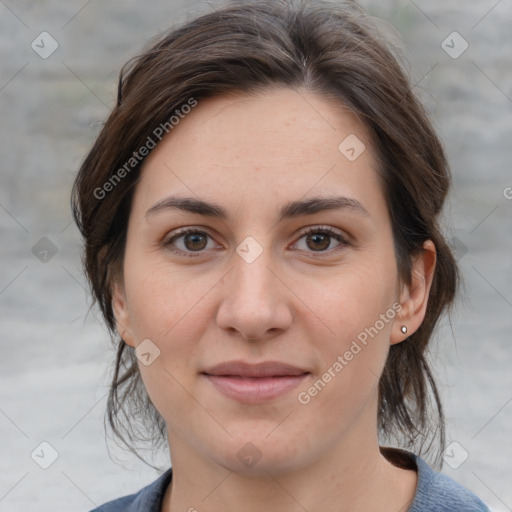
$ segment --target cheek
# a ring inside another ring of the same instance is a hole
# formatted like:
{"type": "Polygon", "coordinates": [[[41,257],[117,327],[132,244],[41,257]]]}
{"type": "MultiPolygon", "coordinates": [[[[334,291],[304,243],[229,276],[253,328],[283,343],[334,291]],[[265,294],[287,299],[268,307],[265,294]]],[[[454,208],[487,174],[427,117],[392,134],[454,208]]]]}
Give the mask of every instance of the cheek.
{"type": "Polygon", "coordinates": [[[131,311],[135,334],[139,340],[149,338],[158,348],[159,354],[152,364],[147,366],[139,362],[139,367],[146,390],[156,408],[165,420],[169,428],[174,429],[181,424],[180,417],[189,416],[194,409],[195,403],[191,398],[194,388],[199,347],[197,342],[203,337],[205,328],[204,317],[205,302],[200,300],[207,295],[208,283],[195,283],[180,282],[176,275],[169,284],[165,276],[156,277],[151,273],[139,286],[131,311]]]}
{"type": "MultiPolygon", "coordinates": [[[[335,339],[347,341],[355,338],[367,328],[372,327],[380,318],[383,313],[394,316],[393,311],[388,312],[396,298],[396,269],[393,263],[387,269],[383,269],[361,261],[359,265],[351,265],[341,269],[334,275],[326,275],[323,279],[313,278],[307,282],[301,283],[301,289],[308,291],[303,293],[307,300],[307,304],[316,314],[335,339]]],[[[386,321],[384,326],[379,324],[379,330],[384,335],[390,332],[390,322],[386,321]]]]}
{"type": "Polygon", "coordinates": [[[190,370],[194,367],[198,345],[197,341],[201,339],[206,326],[205,322],[208,293],[216,284],[212,278],[197,279],[189,278],[182,272],[171,271],[167,265],[161,263],[154,265],[146,260],[142,266],[133,265],[133,259],[125,266],[128,270],[125,274],[125,288],[129,298],[128,307],[132,331],[137,345],[147,338],[156,345],[158,356],[149,366],[139,363],[142,378],[149,394],[159,411],[163,413],[166,409],[180,407],[186,408],[190,398],[184,391],[184,387],[190,390],[190,383],[194,376],[190,370]]]}
{"type": "Polygon", "coordinates": [[[337,276],[322,283],[317,282],[308,287],[308,304],[318,317],[310,316],[309,326],[304,328],[312,333],[311,339],[320,355],[318,371],[319,375],[315,389],[305,390],[318,407],[340,407],[339,413],[358,406],[377,390],[378,380],[384,366],[389,349],[391,331],[396,313],[394,308],[396,287],[394,265],[385,274],[380,269],[377,276],[372,270],[372,265],[358,268],[351,267],[337,276]]]}
{"type": "Polygon", "coordinates": [[[149,338],[162,343],[171,339],[182,324],[197,325],[196,321],[201,312],[204,300],[218,279],[208,275],[198,276],[183,269],[177,270],[167,263],[164,257],[159,257],[158,261],[152,262],[151,258],[142,255],[133,257],[126,261],[125,285],[127,294],[130,299],[128,305],[129,313],[134,333],[140,339],[149,338]]]}
{"type": "Polygon", "coordinates": [[[393,311],[390,304],[388,309],[376,307],[372,308],[374,314],[365,313],[366,320],[359,314],[356,321],[348,308],[340,314],[335,334],[316,341],[318,349],[321,353],[319,371],[307,387],[300,389],[297,398],[300,408],[304,408],[304,417],[320,438],[327,431],[342,434],[363,412],[372,402],[376,407],[378,392],[379,377],[382,373],[388,353],[393,311]],[[380,318],[381,312],[386,315],[385,311],[391,311],[383,322],[380,318]],[[321,426],[317,423],[319,417],[323,418],[321,426]]]}

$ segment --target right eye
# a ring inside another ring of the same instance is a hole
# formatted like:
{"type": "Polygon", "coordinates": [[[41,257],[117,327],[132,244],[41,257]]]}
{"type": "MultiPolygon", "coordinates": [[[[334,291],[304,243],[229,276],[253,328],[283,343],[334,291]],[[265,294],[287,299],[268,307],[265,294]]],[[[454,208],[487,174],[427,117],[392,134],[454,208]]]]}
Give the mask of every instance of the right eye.
{"type": "Polygon", "coordinates": [[[199,255],[206,250],[218,247],[207,233],[196,228],[182,228],[164,243],[165,247],[176,253],[191,257],[199,255]]]}

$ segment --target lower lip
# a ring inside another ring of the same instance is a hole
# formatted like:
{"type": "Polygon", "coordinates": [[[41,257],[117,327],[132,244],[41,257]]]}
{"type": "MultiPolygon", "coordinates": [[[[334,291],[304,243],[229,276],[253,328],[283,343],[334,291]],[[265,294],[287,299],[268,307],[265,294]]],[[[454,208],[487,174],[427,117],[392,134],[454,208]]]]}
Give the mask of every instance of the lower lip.
{"type": "Polygon", "coordinates": [[[299,375],[274,377],[250,378],[246,378],[231,376],[221,376],[205,375],[208,379],[221,393],[230,398],[241,402],[254,404],[271,400],[282,396],[289,392],[303,382],[303,381],[309,374],[303,374],[299,375]]]}

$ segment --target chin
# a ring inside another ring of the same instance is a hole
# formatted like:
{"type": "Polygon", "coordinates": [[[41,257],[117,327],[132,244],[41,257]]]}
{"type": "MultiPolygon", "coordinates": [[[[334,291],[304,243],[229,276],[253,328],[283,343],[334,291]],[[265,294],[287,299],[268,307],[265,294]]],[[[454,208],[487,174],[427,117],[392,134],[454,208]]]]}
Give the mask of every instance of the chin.
{"type": "Polygon", "coordinates": [[[230,438],[228,442],[220,443],[214,443],[210,446],[212,459],[227,470],[242,475],[258,477],[264,476],[268,477],[269,473],[275,476],[296,470],[302,464],[307,465],[309,459],[303,451],[305,446],[299,439],[293,440],[294,435],[283,430],[280,435],[273,433],[267,437],[269,429],[263,429],[258,433],[248,432],[244,434],[239,434],[230,438]]]}

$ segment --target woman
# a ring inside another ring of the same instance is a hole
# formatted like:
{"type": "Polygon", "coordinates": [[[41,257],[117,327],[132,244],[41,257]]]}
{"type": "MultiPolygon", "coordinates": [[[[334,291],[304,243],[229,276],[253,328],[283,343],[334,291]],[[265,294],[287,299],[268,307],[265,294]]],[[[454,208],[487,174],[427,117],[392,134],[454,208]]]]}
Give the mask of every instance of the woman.
{"type": "Polygon", "coordinates": [[[423,459],[409,451],[380,446],[398,440],[402,446],[421,451],[423,444],[444,443],[443,411],[425,354],[439,317],[453,301],[457,284],[457,267],[437,223],[451,181],[442,147],[402,70],[376,29],[352,3],[265,1],[231,5],[201,17],[170,33],[130,63],[121,75],[117,104],[78,174],[73,195],[75,218],[85,240],[85,269],[108,326],[119,334],[116,365],[108,406],[108,419],[115,433],[131,447],[130,440],[145,431],[151,439],[168,441],[173,467],[142,491],[102,506],[97,511],[355,511],[483,511],[489,509],[469,491],[431,469],[423,459]]]}

